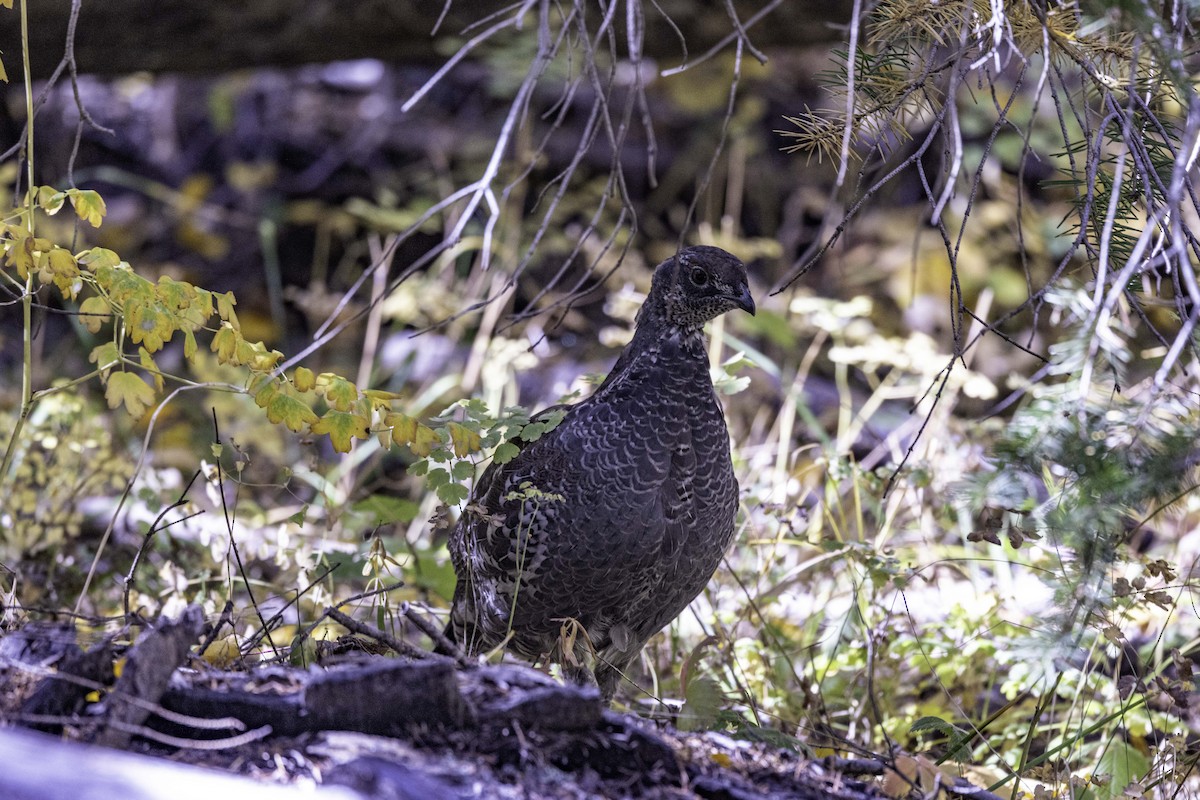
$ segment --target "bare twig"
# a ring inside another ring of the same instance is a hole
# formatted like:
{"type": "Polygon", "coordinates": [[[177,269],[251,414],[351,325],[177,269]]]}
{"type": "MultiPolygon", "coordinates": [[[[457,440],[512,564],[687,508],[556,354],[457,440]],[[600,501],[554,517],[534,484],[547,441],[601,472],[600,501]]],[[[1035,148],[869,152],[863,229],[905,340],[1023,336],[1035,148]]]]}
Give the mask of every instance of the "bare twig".
{"type": "Polygon", "coordinates": [[[434,657],[431,653],[397,639],[374,627],[358,621],[346,614],[331,606],[325,609],[325,615],[349,630],[353,633],[369,637],[385,645],[400,655],[416,659],[425,659],[434,657]]]}
{"type": "MultiPolygon", "coordinates": [[[[159,529],[159,524],[168,513],[173,510],[187,504],[190,491],[195,482],[200,476],[201,470],[197,469],[180,494],[176,501],[162,510],[150,526],[143,538],[142,543],[136,553],[124,580],[123,603],[124,614],[128,621],[130,614],[130,606],[129,602],[130,594],[137,568],[146,549],[159,529]]],[[[203,513],[203,511],[196,511],[175,522],[180,522],[203,513]]]]}

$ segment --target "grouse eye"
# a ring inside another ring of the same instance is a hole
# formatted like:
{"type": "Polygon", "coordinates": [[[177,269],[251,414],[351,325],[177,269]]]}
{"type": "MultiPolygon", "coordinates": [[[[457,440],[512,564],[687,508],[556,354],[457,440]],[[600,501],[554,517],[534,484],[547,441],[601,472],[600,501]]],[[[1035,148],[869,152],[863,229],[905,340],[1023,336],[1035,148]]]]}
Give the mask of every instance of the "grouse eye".
{"type": "Polygon", "coordinates": [[[704,286],[708,281],[708,275],[706,271],[701,268],[697,267],[691,271],[690,278],[691,282],[696,286],[704,286]]]}

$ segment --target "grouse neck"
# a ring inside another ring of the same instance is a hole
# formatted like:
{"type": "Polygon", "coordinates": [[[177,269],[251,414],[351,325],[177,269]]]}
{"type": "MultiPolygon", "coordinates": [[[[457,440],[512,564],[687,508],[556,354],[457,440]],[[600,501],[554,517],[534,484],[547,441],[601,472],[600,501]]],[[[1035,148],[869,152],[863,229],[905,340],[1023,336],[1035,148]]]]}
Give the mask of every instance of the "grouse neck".
{"type": "Polygon", "coordinates": [[[677,323],[670,320],[666,314],[655,313],[645,306],[638,319],[632,339],[627,347],[627,351],[636,352],[653,350],[657,352],[665,341],[673,339],[680,343],[685,351],[695,351],[703,355],[706,351],[705,337],[702,327],[677,323]]]}
{"type": "Polygon", "coordinates": [[[702,334],[703,323],[697,324],[686,315],[672,314],[672,306],[680,302],[678,297],[673,298],[661,290],[656,281],[636,318],[634,340],[642,337],[659,338],[673,334],[685,337],[702,334]],[[679,321],[681,317],[687,321],[683,322],[679,321]]]}

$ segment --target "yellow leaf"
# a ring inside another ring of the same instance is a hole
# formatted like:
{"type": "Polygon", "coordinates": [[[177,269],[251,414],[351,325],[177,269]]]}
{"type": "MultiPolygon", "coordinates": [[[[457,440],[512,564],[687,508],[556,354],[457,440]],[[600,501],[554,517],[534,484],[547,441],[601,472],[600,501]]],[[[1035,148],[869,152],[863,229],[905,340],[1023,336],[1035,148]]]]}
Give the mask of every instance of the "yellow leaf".
{"type": "Polygon", "coordinates": [[[191,360],[193,359],[198,349],[194,334],[192,330],[186,329],[183,331],[185,340],[184,343],[184,354],[186,359],[191,360]]]}
{"type": "Polygon", "coordinates": [[[123,404],[132,416],[140,418],[154,402],[155,396],[153,389],[137,375],[129,372],[113,372],[108,377],[105,395],[110,408],[114,409],[123,404]]]}
{"type": "Polygon", "coordinates": [[[174,311],[178,311],[189,307],[197,298],[197,289],[192,285],[184,281],[178,281],[166,276],[160,276],[155,289],[155,295],[166,307],[174,311]]]}
{"type": "Polygon", "coordinates": [[[107,212],[106,205],[100,194],[93,190],[72,190],[67,192],[79,218],[98,228],[107,212]]]}
{"type": "MultiPolygon", "coordinates": [[[[290,395],[286,390],[278,393],[267,406],[268,418],[272,423],[282,422],[290,431],[297,433],[316,422],[318,418],[314,411],[298,398],[290,395]]],[[[365,438],[365,424],[363,428],[365,438]]]]}
{"type": "Polygon", "coordinates": [[[237,364],[236,357],[239,342],[243,341],[241,335],[226,321],[213,337],[210,347],[211,351],[217,354],[219,362],[225,364],[237,364]]]}
{"type": "Polygon", "coordinates": [[[399,399],[400,395],[396,393],[382,390],[373,390],[368,389],[362,390],[362,394],[367,400],[372,410],[386,411],[390,410],[392,401],[399,399]]]}
{"type": "Polygon", "coordinates": [[[107,301],[102,296],[94,296],[86,299],[80,304],[79,313],[81,323],[93,334],[98,333],[102,326],[111,320],[111,309],[107,301]]]}
{"type": "Polygon", "coordinates": [[[429,456],[433,446],[439,441],[434,431],[414,418],[401,413],[395,413],[385,416],[385,425],[392,429],[393,443],[398,446],[407,446],[417,456],[423,458],[429,456]]]}
{"type": "Polygon", "coordinates": [[[328,410],[318,421],[311,425],[310,431],[316,435],[328,434],[336,451],[344,453],[349,452],[353,438],[368,438],[368,421],[364,416],[332,410],[328,410]]]}
{"type": "Polygon", "coordinates": [[[392,433],[387,427],[382,427],[377,430],[375,434],[378,440],[380,448],[384,450],[388,449],[392,444],[392,433]]]}
{"type": "Polygon", "coordinates": [[[37,204],[49,215],[55,215],[63,206],[66,199],[66,194],[55,189],[49,186],[38,187],[36,199],[37,204]]]}
{"type": "Polygon", "coordinates": [[[126,329],[129,333],[131,341],[136,344],[143,344],[150,352],[157,352],[171,339],[175,329],[172,318],[158,302],[137,302],[128,304],[126,311],[126,329]]]}
{"type": "Polygon", "coordinates": [[[76,259],[69,251],[59,247],[54,247],[49,251],[48,256],[49,267],[56,277],[61,276],[73,278],[79,275],[76,259]]]}
{"type": "Polygon", "coordinates": [[[52,276],[53,281],[65,297],[73,298],[82,287],[79,270],[75,258],[69,251],[59,247],[53,247],[47,255],[47,266],[52,276]]]}
{"type": "Polygon", "coordinates": [[[97,365],[98,369],[102,370],[108,370],[118,362],[120,357],[119,352],[115,343],[110,341],[93,348],[88,361],[97,365]]]}
{"type": "Polygon", "coordinates": [[[220,318],[236,330],[240,329],[240,325],[233,307],[236,305],[236,299],[232,292],[226,292],[222,294],[215,294],[214,296],[217,302],[217,310],[220,318]]]}
{"type": "Polygon", "coordinates": [[[304,367],[300,367],[295,370],[293,382],[296,389],[301,392],[307,392],[312,390],[315,385],[315,378],[314,373],[309,369],[304,367]]]}
{"type": "MultiPolygon", "coordinates": [[[[211,292],[197,287],[192,287],[195,293],[195,298],[185,307],[180,309],[180,315],[183,320],[194,329],[198,329],[206,324],[214,312],[213,296],[211,292]]],[[[186,327],[181,324],[181,328],[186,327]]]]}
{"type": "Polygon", "coordinates": [[[359,398],[358,390],[354,383],[334,373],[321,373],[317,379],[317,384],[327,400],[337,411],[348,412],[352,409],[359,398]]]}
{"type": "Polygon", "coordinates": [[[302,401],[291,393],[291,389],[284,383],[272,380],[266,382],[255,395],[256,404],[267,410],[268,420],[274,424],[284,423],[292,432],[297,433],[318,420],[317,415],[302,401]]]}
{"type": "Polygon", "coordinates": [[[164,389],[164,379],[151,353],[144,347],[139,347],[139,361],[141,365],[151,376],[154,382],[155,388],[160,394],[164,389]]]}
{"type": "Polygon", "coordinates": [[[241,655],[236,637],[232,634],[221,639],[215,641],[203,652],[202,657],[208,663],[219,668],[227,667],[234,663],[241,655]]]}
{"type": "Polygon", "coordinates": [[[253,370],[265,372],[273,368],[283,356],[279,351],[268,350],[263,342],[251,343],[247,341],[238,334],[234,355],[233,363],[247,366],[253,370]]]}
{"type": "Polygon", "coordinates": [[[121,261],[118,255],[111,250],[99,247],[94,247],[88,250],[80,252],[77,256],[79,262],[93,271],[95,271],[102,267],[116,267],[120,265],[121,261]]]}
{"type": "Polygon", "coordinates": [[[266,409],[269,405],[271,401],[279,392],[279,386],[277,382],[268,380],[262,386],[254,395],[254,402],[261,408],[266,409]]]}
{"type": "Polygon", "coordinates": [[[15,267],[22,280],[26,280],[35,268],[34,249],[34,240],[23,229],[12,229],[13,239],[7,243],[7,253],[6,260],[9,265],[15,267]]]}
{"type": "Polygon", "coordinates": [[[458,422],[449,422],[447,426],[455,455],[461,458],[471,453],[478,452],[481,448],[481,437],[479,433],[470,429],[458,422]]]}

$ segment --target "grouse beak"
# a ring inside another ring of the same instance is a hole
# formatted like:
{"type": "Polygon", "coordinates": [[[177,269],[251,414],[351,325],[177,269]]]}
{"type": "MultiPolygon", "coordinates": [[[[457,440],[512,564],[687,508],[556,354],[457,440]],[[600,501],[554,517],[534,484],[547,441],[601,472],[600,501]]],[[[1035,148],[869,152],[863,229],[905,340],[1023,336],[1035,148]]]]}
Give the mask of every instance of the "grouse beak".
{"type": "Polygon", "coordinates": [[[736,306],[754,316],[756,311],[756,306],[752,296],[748,285],[743,285],[741,295],[733,298],[736,306]]]}

